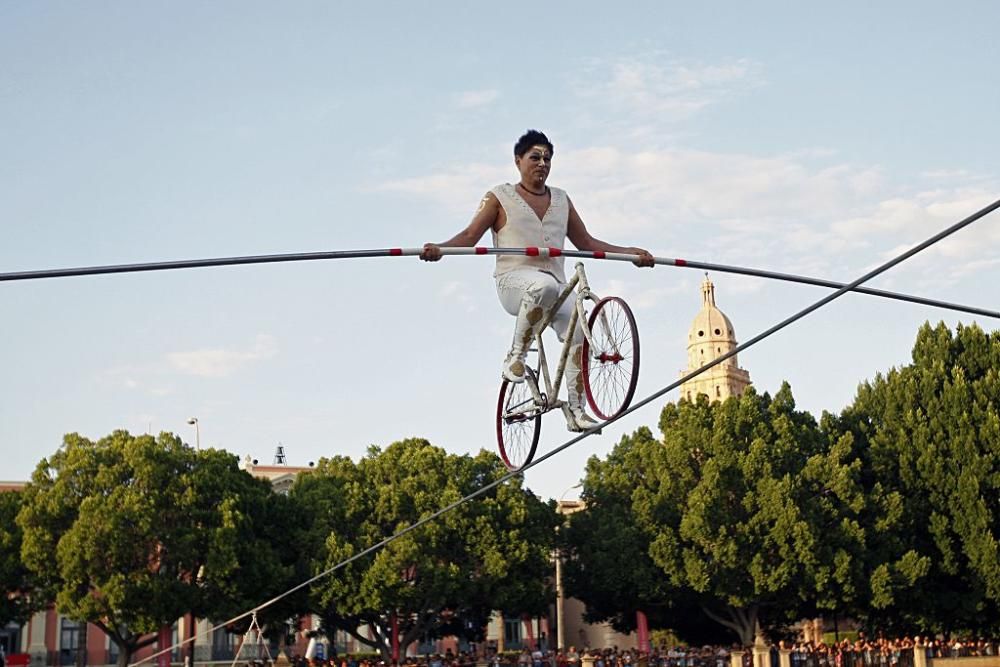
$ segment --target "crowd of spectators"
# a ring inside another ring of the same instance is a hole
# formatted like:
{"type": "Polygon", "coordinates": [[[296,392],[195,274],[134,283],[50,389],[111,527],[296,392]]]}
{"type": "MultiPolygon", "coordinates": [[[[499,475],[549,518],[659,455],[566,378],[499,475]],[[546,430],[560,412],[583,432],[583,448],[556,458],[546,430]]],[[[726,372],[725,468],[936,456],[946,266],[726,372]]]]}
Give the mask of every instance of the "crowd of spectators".
{"type": "MultiPolygon", "coordinates": [[[[432,654],[420,656],[408,656],[403,658],[400,665],[395,667],[476,667],[478,660],[476,656],[468,652],[462,651],[456,654],[449,649],[443,654],[432,654]]],[[[356,655],[349,654],[341,656],[336,656],[320,660],[314,658],[308,659],[296,654],[290,659],[291,667],[384,667],[388,664],[379,658],[369,654],[356,655]]],[[[269,664],[260,667],[273,667],[269,664]]],[[[253,664],[246,667],[258,667],[253,664]]]]}
{"type": "MultiPolygon", "coordinates": [[[[770,649],[771,667],[780,667],[779,649],[789,649],[791,667],[913,667],[915,650],[923,651],[928,658],[941,658],[1000,655],[997,643],[979,639],[954,639],[950,640],[916,637],[868,639],[862,632],[856,639],[846,639],[828,644],[823,642],[800,642],[789,645],[782,643],[770,649]]],[[[600,649],[585,648],[578,650],[571,645],[566,651],[543,651],[539,649],[494,654],[487,661],[488,667],[582,667],[584,655],[593,660],[593,667],[731,667],[730,655],[734,647],[714,646],[692,647],[680,646],[655,648],[649,653],[615,647],[600,649]]],[[[475,667],[483,662],[482,657],[466,652],[453,653],[449,648],[445,653],[406,657],[397,665],[390,665],[376,657],[348,655],[319,660],[293,656],[290,667],[475,667]]],[[[743,656],[744,667],[752,667],[752,652],[746,651],[743,656]]]]}
{"type": "Polygon", "coordinates": [[[915,640],[908,637],[890,640],[883,638],[871,640],[860,634],[857,639],[853,641],[846,639],[830,644],[820,642],[798,643],[791,647],[791,667],[912,667],[915,640]]]}
{"type": "Polygon", "coordinates": [[[869,639],[862,633],[853,641],[846,639],[830,644],[820,643],[799,643],[792,646],[791,661],[793,667],[912,667],[914,650],[924,651],[927,658],[943,658],[997,655],[997,644],[981,639],[953,639],[949,640],[919,636],[890,639],[885,638],[869,639]]]}
{"type": "MultiPolygon", "coordinates": [[[[487,667],[582,667],[583,657],[587,656],[593,660],[593,667],[729,667],[729,650],[721,647],[679,647],[656,649],[649,653],[615,647],[602,649],[585,648],[579,651],[571,645],[566,651],[548,651],[525,649],[519,653],[515,652],[495,653],[486,661],[487,667]]],[[[423,656],[409,656],[401,660],[399,667],[474,667],[483,662],[481,658],[467,652],[453,653],[449,650],[444,654],[434,654],[423,656]]],[[[342,657],[323,660],[308,660],[296,655],[291,659],[292,667],[398,667],[372,657],[347,655],[342,657]]]]}

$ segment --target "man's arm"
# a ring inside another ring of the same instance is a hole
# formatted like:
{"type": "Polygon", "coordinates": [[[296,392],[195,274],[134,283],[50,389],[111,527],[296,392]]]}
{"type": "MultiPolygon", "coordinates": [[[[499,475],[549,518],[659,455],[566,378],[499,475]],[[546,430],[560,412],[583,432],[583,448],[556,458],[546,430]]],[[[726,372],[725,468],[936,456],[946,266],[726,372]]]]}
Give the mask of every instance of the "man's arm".
{"type": "Polygon", "coordinates": [[[654,267],[654,258],[647,250],[636,247],[627,247],[614,245],[593,237],[587,229],[570,199],[569,204],[570,208],[568,221],[567,236],[577,249],[584,251],[598,251],[627,254],[639,255],[639,259],[633,260],[635,265],[641,267],[654,267]]]}
{"type": "Polygon", "coordinates": [[[501,208],[498,200],[492,192],[487,192],[482,199],[476,213],[468,226],[450,239],[441,243],[425,243],[419,259],[427,261],[438,261],[441,257],[441,247],[473,247],[481,238],[496,222],[501,208]]]}

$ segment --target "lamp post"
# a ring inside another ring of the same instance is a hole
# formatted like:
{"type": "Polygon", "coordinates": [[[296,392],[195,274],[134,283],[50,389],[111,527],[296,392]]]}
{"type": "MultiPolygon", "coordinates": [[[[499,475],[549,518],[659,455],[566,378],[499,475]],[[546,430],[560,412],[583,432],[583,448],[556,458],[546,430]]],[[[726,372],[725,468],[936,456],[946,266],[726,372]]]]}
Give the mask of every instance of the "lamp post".
{"type": "Polygon", "coordinates": [[[196,450],[200,451],[200,432],[199,421],[197,417],[192,417],[188,419],[187,423],[194,426],[196,431],[196,450]]]}
{"type": "MultiPolygon", "coordinates": [[[[565,632],[564,613],[564,593],[562,579],[562,555],[558,543],[555,556],[556,611],[557,621],[557,649],[562,652],[565,648],[565,643],[564,636],[565,632]]],[[[557,504],[557,512],[561,515],[565,514],[562,504],[565,495],[574,489],[580,488],[584,482],[580,482],[564,490],[557,504]]],[[[557,535],[560,527],[556,526],[557,535]]]]}
{"type": "MultiPolygon", "coordinates": [[[[564,597],[562,583],[562,554],[557,544],[556,553],[555,571],[556,585],[557,650],[561,651],[564,650],[564,597]]],[[[559,527],[557,526],[557,534],[559,527]]]]}

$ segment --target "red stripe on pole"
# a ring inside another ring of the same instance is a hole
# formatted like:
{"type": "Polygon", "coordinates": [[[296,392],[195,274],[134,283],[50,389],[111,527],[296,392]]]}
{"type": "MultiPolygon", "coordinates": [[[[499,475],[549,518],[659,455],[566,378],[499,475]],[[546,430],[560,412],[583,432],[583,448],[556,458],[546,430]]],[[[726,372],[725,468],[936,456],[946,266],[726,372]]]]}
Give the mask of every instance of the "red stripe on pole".
{"type": "Polygon", "coordinates": [[[592,256],[596,259],[605,259],[606,256],[604,251],[594,251],[592,256]]]}
{"type": "Polygon", "coordinates": [[[488,254],[488,249],[485,247],[476,247],[474,252],[478,255],[488,254]]]}
{"type": "Polygon", "coordinates": [[[562,250],[558,248],[552,247],[548,248],[549,252],[549,256],[552,257],[557,257],[561,256],[562,252],[562,250]]]}
{"type": "Polygon", "coordinates": [[[525,250],[527,256],[538,256],[539,254],[539,249],[536,247],[526,247],[525,250]]]}
{"type": "Polygon", "coordinates": [[[389,250],[389,255],[392,256],[401,256],[402,254],[402,249],[400,248],[394,248],[389,250]]]}
{"type": "Polygon", "coordinates": [[[675,259],[674,262],[675,266],[682,267],[686,266],[687,264],[686,260],[682,259],[675,259]]]}

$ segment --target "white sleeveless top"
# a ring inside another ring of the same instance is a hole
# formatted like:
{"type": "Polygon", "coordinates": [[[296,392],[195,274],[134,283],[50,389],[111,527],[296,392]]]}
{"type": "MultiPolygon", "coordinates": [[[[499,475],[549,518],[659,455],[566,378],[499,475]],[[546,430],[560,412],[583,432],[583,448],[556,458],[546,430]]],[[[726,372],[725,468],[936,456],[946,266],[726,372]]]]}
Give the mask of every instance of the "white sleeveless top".
{"type": "MultiPolygon", "coordinates": [[[[550,186],[550,204],[541,221],[535,212],[516,191],[513,185],[506,183],[494,187],[490,190],[498,199],[506,214],[506,224],[499,232],[493,231],[494,247],[548,247],[563,248],[568,226],[569,200],[564,190],[550,186]]],[[[494,277],[515,270],[528,268],[548,273],[561,282],[566,283],[563,257],[552,258],[539,256],[511,255],[497,255],[494,277]]]]}

